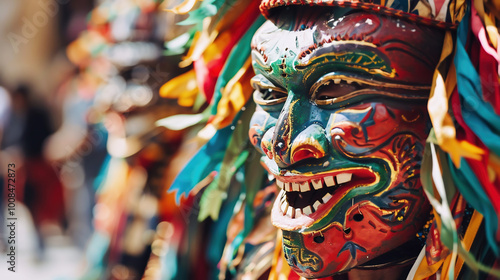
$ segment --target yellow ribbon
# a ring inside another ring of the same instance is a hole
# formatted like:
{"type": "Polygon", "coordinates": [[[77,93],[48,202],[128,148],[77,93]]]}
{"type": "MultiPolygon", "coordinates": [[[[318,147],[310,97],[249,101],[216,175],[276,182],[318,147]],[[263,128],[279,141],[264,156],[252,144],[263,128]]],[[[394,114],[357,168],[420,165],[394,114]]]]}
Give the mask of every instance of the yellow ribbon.
{"type": "Polygon", "coordinates": [[[439,64],[434,73],[432,89],[428,103],[428,110],[438,143],[441,149],[449,154],[455,166],[460,167],[460,160],[462,157],[480,160],[484,152],[482,149],[466,141],[458,141],[456,138],[456,132],[452,118],[448,113],[448,105],[449,99],[456,85],[456,76],[454,64],[452,63],[445,81],[439,70],[439,66],[453,53],[453,39],[450,31],[448,31],[445,36],[442,52],[439,64]]]}
{"type": "Polygon", "coordinates": [[[217,113],[214,117],[211,123],[218,129],[222,128],[230,124],[233,120],[235,116],[243,107],[252,95],[253,90],[250,84],[250,80],[253,76],[253,70],[251,67],[251,58],[248,58],[244,65],[222,90],[222,96],[217,106],[217,113]]]}
{"type": "Polygon", "coordinates": [[[276,243],[274,251],[270,274],[269,275],[268,280],[288,280],[289,275],[291,271],[290,267],[287,263],[283,256],[282,245],[282,231],[278,229],[278,233],[276,239],[276,243]],[[279,264],[281,266],[279,270],[278,269],[279,264]]]}
{"type": "MultiPolygon", "coordinates": [[[[483,219],[483,217],[479,212],[475,211],[474,211],[466,231],[462,244],[464,249],[468,251],[469,251],[476,235],[479,228],[483,219]]],[[[456,264],[455,271],[455,278],[456,280],[464,263],[464,259],[459,256],[456,264]]]]}
{"type": "Polygon", "coordinates": [[[178,99],[178,103],[180,106],[189,107],[193,106],[199,91],[197,85],[196,78],[196,74],[194,70],[191,70],[174,78],[169,81],[162,86],[159,91],[161,97],[169,99],[178,99]]]}
{"type": "Polygon", "coordinates": [[[185,0],[180,4],[170,9],[166,9],[164,10],[169,11],[178,14],[186,14],[192,11],[195,7],[198,2],[202,2],[201,1],[195,0],[185,0]]]}

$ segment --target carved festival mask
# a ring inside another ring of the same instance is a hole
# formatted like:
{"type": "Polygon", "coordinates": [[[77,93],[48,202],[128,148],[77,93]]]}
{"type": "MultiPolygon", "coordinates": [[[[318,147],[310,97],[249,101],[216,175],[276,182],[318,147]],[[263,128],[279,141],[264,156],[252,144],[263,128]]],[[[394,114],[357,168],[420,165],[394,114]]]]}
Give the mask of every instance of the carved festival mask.
{"type": "Polygon", "coordinates": [[[419,176],[424,144],[430,128],[426,107],[434,70],[439,59],[444,31],[436,28],[400,18],[360,10],[332,7],[278,7],[255,35],[252,42],[252,61],[256,76],[252,80],[257,109],[252,119],[249,134],[252,144],[263,154],[262,161],[281,189],[272,211],[272,223],[283,231],[283,247],[285,259],[298,274],[307,278],[320,277],[341,273],[368,263],[377,263],[376,258],[393,250],[412,240],[428,219],[430,208],[422,189],[419,176]]]}

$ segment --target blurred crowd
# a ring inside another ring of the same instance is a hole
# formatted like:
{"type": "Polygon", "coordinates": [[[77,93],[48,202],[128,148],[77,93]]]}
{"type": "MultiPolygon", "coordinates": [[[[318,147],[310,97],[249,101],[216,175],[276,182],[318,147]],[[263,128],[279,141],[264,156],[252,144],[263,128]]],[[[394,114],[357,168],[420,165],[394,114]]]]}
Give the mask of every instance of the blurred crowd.
{"type": "MultiPolygon", "coordinates": [[[[73,274],[74,279],[137,279],[148,274],[160,273],[159,257],[170,258],[162,267],[162,277],[167,279],[176,277],[177,258],[172,247],[179,246],[183,230],[190,218],[188,212],[175,204],[173,194],[167,194],[166,189],[185,162],[199,146],[196,142],[185,141],[200,129],[174,130],[155,125],[157,120],[174,115],[199,111],[207,105],[200,102],[195,106],[193,98],[180,101],[160,97],[160,86],[174,77],[189,71],[190,67],[179,68],[181,57],[186,51],[182,36],[169,49],[163,44],[185,33],[188,28],[174,25],[185,17],[166,11],[166,2],[151,0],[90,1],[82,0],[25,0],[2,3],[0,29],[3,36],[0,69],[0,126],[2,177],[7,178],[7,164],[15,163],[16,215],[20,215],[21,208],[26,208],[30,214],[23,218],[22,224],[32,224],[35,245],[28,253],[38,262],[48,261],[46,254],[49,239],[54,236],[66,236],[81,253],[81,268],[73,274]]],[[[7,181],[2,178],[2,209],[6,209],[7,181]]],[[[1,250],[7,253],[7,233],[2,229],[1,250]]],[[[28,269],[29,264],[19,264],[19,270],[28,269]]],[[[3,222],[7,212],[2,211],[3,222]]]]}

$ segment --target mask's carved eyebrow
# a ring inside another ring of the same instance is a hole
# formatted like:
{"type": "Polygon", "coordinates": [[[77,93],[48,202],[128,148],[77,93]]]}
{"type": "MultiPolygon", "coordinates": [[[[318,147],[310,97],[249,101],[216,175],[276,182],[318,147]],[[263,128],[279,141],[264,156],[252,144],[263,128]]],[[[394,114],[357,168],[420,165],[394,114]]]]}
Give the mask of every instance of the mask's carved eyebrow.
{"type": "Polygon", "coordinates": [[[251,47],[253,48],[251,52],[252,59],[253,63],[255,63],[266,71],[268,71],[272,70],[270,65],[267,65],[267,62],[268,58],[264,51],[262,49],[258,51],[256,47],[251,47]]]}
{"type": "Polygon", "coordinates": [[[281,82],[275,77],[271,75],[267,76],[262,74],[258,74],[252,78],[250,82],[251,86],[255,89],[257,90],[264,89],[270,89],[281,92],[286,93],[287,93],[287,90],[285,86],[283,86],[281,82]]]}

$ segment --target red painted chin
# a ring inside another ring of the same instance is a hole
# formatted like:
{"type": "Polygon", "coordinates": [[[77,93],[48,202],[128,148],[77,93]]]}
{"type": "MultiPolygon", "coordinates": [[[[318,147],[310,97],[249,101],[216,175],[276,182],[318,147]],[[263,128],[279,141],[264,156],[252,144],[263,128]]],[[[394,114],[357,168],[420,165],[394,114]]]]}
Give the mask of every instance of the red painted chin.
{"type": "Polygon", "coordinates": [[[273,225],[283,230],[294,231],[305,231],[316,222],[320,220],[327,215],[336,204],[348,193],[355,188],[375,184],[379,179],[378,175],[365,168],[353,168],[316,175],[308,176],[301,175],[287,176],[275,176],[278,184],[281,182],[282,189],[274,203],[271,215],[271,220],[273,225]],[[289,209],[284,209],[283,203],[288,204],[288,201],[283,201],[282,196],[286,196],[291,193],[304,194],[308,192],[313,192],[320,195],[316,197],[309,195],[308,201],[314,201],[309,205],[302,204],[300,207],[290,204],[290,206],[295,213],[291,213],[289,209]],[[327,186],[328,178],[336,183],[334,186],[327,186]],[[304,184],[308,184],[309,191],[304,191],[302,188],[304,184]],[[342,181],[339,176],[349,177],[342,181]],[[322,187],[318,187],[318,182],[321,182],[322,187]],[[319,201],[314,203],[317,198],[319,201]],[[296,188],[300,189],[297,192],[296,188]]]}
{"type": "MultiPolygon", "coordinates": [[[[317,271],[313,271],[309,269],[301,270],[299,265],[289,262],[292,269],[302,276],[308,278],[317,278],[329,276],[348,271],[353,268],[363,264],[402,245],[415,236],[415,233],[421,228],[423,221],[418,219],[413,222],[408,221],[405,230],[399,231],[394,231],[389,224],[381,218],[383,214],[381,210],[367,202],[362,202],[351,207],[346,214],[345,230],[337,222],[320,233],[312,233],[303,234],[295,232],[291,234],[301,234],[303,241],[303,248],[306,248],[308,252],[317,256],[322,262],[323,266],[317,271]],[[355,218],[359,208],[363,215],[363,219],[361,220],[355,218]],[[324,238],[321,242],[317,242],[318,235],[324,238]]],[[[294,256],[297,260],[301,256],[294,256]]]]}

